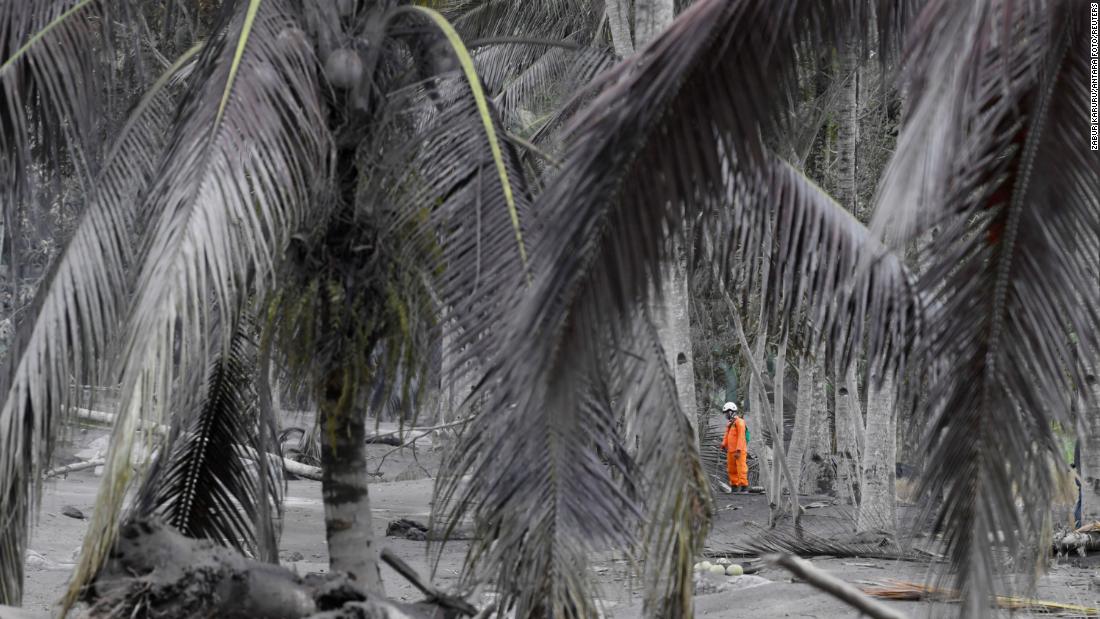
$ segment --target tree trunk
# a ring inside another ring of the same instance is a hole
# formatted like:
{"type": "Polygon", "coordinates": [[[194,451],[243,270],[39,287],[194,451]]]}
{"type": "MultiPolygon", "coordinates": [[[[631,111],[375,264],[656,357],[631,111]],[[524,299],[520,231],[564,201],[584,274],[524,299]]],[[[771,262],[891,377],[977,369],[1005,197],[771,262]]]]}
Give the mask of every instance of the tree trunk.
{"type": "Polygon", "coordinates": [[[635,39],[639,49],[646,45],[671,24],[674,18],[675,0],[636,0],[634,5],[635,13],[635,39]]]}
{"type": "Polygon", "coordinates": [[[864,428],[859,403],[858,381],[856,377],[855,360],[842,375],[838,365],[835,398],[837,477],[837,491],[840,497],[851,505],[859,505],[860,482],[859,478],[861,474],[859,443],[864,433],[864,428]]]}
{"type": "MultiPolygon", "coordinates": [[[[838,51],[838,70],[841,83],[837,113],[837,192],[840,203],[861,221],[866,219],[859,206],[857,189],[858,97],[858,72],[859,66],[858,49],[853,41],[844,41],[838,51]]],[[[842,498],[854,505],[858,505],[859,481],[862,470],[859,459],[859,443],[862,439],[864,429],[859,408],[859,393],[855,367],[858,359],[853,359],[844,374],[837,368],[835,409],[837,449],[837,488],[842,498]]]]}
{"type": "Polygon", "coordinates": [[[857,522],[857,531],[883,531],[896,534],[897,525],[895,480],[896,466],[896,388],[893,375],[888,372],[882,382],[881,388],[874,388],[878,377],[872,376],[868,382],[869,397],[866,419],[864,450],[862,457],[862,475],[861,498],[857,522]]]}
{"type": "Polygon", "coordinates": [[[351,378],[345,371],[331,371],[326,379],[319,397],[321,420],[322,454],[322,490],[325,512],[325,524],[331,571],[345,571],[369,592],[382,594],[384,591],[379,569],[379,548],[375,545],[367,481],[365,442],[366,432],[364,415],[353,406],[354,389],[350,384],[351,378]]]}
{"type": "Polygon", "coordinates": [[[629,14],[629,0],[607,0],[605,4],[605,11],[608,21],[613,46],[616,56],[621,59],[634,54],[634,46],[631,38],[629,14]]]}
{"type": "MultiPolygon", "coordinates": [[[[691,344],[691,329],[689,308],[690,296],[690,286],[682,247],[676,246],[673,251],[674,258],[664,273],[660,301],[653,314],[657,325],[659,338],[674,377],[681,409],[688,418],[698,443],[698,417],[693,358],[691,344]]],[[[635,5],[635,40],[638,48],[647,44],[658,34],[671,24],[674,18],[675,0],[636,0],[635,5]]],[[[621,12],[626,10],[626,1],[619,3],[621,12]]]]}
{"type": "Polygon", "coordinates": [[[828,412],[828,402],[826,386],[826,374],[823,356],[819,354],[817,360],[813,363],[811,403],[807,410],[809,418],[806,422],[808,429],[806,450],[802,458],[803,468],[801,490],[804,494],[826,494],[832,486],[833,470],[827,466],[827,459],[832,452],[832,444],[828,412]]]}
{"type": "Polygon", "coordinates": [[[787,455],[788,465],[794,480],[793,484],[797,492],[803,487],[802,480],[803,463],[811,431],[811,423],[814,419],[812,407],[812,401],[814,394],[814,363],[813,356],[809,354],[803,354],[799,363],[798,376],[798,388],[795,415],[795,422],[789,449],[787,455]]]}
{"type": "MultiPolygon", "coordinates": [[[[748,443],[748,452],[757,462],[757,483],[764,486],[766,490],[770,490],[769,480],[772,451],[766,444],[765,437],[766,420],[764,415],[762,399],[767,397],[765,385],[761,384],[760,378],[754,374],[750,378],[748,393],[749,402],[745,417],[748,430],[755,434],[754,439],[748,443]]],[[[766,329],[757,334],[754,348],[750,353],[752,357],[751,364],[766,372],[765,353],[766,329]]],[[[770,504],[778,503],[779,498],[769,493],[768,499],[770,504]]]]}
{"type": "Polygon", "coordinates": [[[663,291],[662,297],[654,317],[657,323],[658,335],[674,377],[681,409],[688,418],[698,445],[698,416],[693,359],[691,345],[691,327],[689,311],[690,289],[685,265],[678,261],[665,271],[665,278],[662,285],[663,291]]]}
{"type": "MultiPolygon", "coordinates": [[[[775,381],[773,391],[772,426],[778,430],[773,433],[773,450],[774,458],[787,458],[787,453],[785,448],[784,425],[786,358],[788,337],[786,333],[778,346],[775,364],[775,381]]],[[[771,519],[773,526],[784,512],[781,498],[783,493],[782,472],[782,467],[779,462],[775,462],[772,471],[770,496],[774,497],[771,519]]]]}
{"type": "Polygon", "coordinates": [[[1085,387],[1091,394],[1091,401],[1087,398],[1081,398],[1089,408],[1084,411],[1083,419],[1086,433],[1081,444],[1081,469],[1079,473],[1082,485],[1082,525],[1100,521],[1100,379],[1097,375],[1097,368],[1094,364],[1088,368],[1085,387]]]}
{"type": "Polygon", "coordinates": [[[866,215],[859,205],[857,189],[857,156],[859,103],[858,98],[859,59],[857,46],[852,42],[845,42],[839,51],[839,76],[842,81],[839,97],[837,132],[837,164],[838,176],[837,189],[840,203],[861,221],[866,221],[866,215]]]}

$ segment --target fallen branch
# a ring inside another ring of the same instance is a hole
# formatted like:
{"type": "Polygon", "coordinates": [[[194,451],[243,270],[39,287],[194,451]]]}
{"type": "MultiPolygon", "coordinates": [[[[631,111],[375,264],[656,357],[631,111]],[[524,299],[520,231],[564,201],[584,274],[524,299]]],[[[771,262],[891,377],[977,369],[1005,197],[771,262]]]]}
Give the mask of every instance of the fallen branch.
{"type": "Polygon", "coordinates": [[[406,562],[396,555],[389,548],[384,548],[381,552],[381,559],[412,584],[426,596],[429,603],[472,617],[478,614],[478,610],[463,598],[449,595],[442,592],[429,583],[424,581],[406,562]]]}
{"type": "MultiPolygon", "coordinates": [[[[370,475],[380,476],[382,466],[386,458],[399,450],[412,446],[419,440],[436,431],[465,424],[474,418],[471,416],[456,421],[425,428],[420,428],[421,432],[419,434],[408,439],[404,443],[399,443],[392,449],[383,454],[380,459],[378,464],[373,473],[367,473],[370,475]]],[[[386,435],[374,435],[378,438],[386,435]]],[[[421,468],[428,472],[422,465],[421,468]]]]}
{"type": "Polygon", "coordinates": [[[838,599],[873,619],[909,619],[906,615],[873,599],[854,586],[813,566],[807,561],[791,555],[770,555],[764,559],[772,564],[786,569],[812,586],[838,599]]]}
{"type": "Polygon", "coordinates": [[[366,436],[364,442],[367,444],[382,444],[396,447],[401,445],[401,440],[397,435],[392,435],[388,434],[379,434],[366,436]]]}
{"type": "Polygon", "coordinates": [[[1065,553],[1073,551],[1083,555],[1088,551],[1093,551],[1100,550],[1100,532],[1096,531],[1079,529],[1075,531],[1067,531],[1055,534],[1054,539],[1054,548],[1057,553],[1065,553]]]}
{"type": "Polygon", "coordinates": [[[51,469],[44,474],[44,478],[48,478],[65,475],[69,473],[96,467],[105,464],[105,458],[95,458],[95,459],[74,463],[67,465],[58,467],[51,469]]]}
{"type": "MultiPolygon", "coordinates": [[[[269,453],[267,457],[280,460],[285,471],[300,477],[316,481],[322,481],[322,470],[318,467],[308,465],[284,458],[277,454],[269,453]]],[[[81,408],[73,408],[77,419],[102,423],[108,425],[113,425],[116,419],[116,414],[81,408]]],[[[147,430],[165,436],[170,432],[168,426],[147,421],[142,421],[138,429],[147,430]]],[[[255,450],[250,447],[242,447],[245,457],[255,461],[259,459],[255,450]]]]}
{"type": "MultiPolygon", "coordinates": [[[[862,588],[864,593],[882,599],[913,601],[932,600],[943,602],[960,602],[960,597],[956,591],[903,581],[889,580],[889,581],[869,583],[870,586],[862,588]]],[[[997,607],[1007,610],[1017,610],[1049,614],[1054,613],[1065,614],[1075,617],[1100,617],[1100,609],[1081,605],[1010,596],[996,596],[997,607]]]]}

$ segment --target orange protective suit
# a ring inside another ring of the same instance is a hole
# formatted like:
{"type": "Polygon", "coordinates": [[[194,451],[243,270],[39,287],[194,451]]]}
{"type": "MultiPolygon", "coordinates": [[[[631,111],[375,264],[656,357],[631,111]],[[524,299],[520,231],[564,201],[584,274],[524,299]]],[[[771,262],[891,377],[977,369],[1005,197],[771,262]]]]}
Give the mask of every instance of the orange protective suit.
{"type": "Polygon", "coordinates": [[[733,421],[729,422],[721,445],[727,455],[727,470],[730,487],[745,487],[749,485],[748,478],[747,455],[746,428],[744,420],[736,416],[733,421]]]}

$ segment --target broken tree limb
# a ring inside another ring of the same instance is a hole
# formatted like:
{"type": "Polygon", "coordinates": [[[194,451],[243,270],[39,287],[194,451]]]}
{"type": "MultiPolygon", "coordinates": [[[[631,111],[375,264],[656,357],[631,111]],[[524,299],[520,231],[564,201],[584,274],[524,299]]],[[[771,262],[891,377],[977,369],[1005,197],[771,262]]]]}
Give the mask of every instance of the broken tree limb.
{"type": "MultiPolygon", "coordinates": [[[[285,471],[300,477],[320,482],[322,478],[322,472],[320,468],[304,464],[284,458],[277,454],[268,453],[268,457],[278,459],[282,464],[285,471]]],[[[81,408],[73,408],[77,419],[111,425],[115,423],[116,415],[111,413],[81,408]]],[[[170,430],[164,425],[146,421],[142,421],[138,428],[166,436],[170,430]]],[[[250,447],[243,446],[244,456],[252,460],[259,460],[256,451],[250,447]]]]}
{"type": "Polygon", "coordinates": [[[809,561],[787,554],[775,554],[764,558],[767,562],[785,569],[812,586],[838,599],[873,619],[910,619],[906,615],[877,601],[865,594],[853,585],[814,567],[809,561]]]}
{"type": "Polygon", "coordinates": [[[51,469],[44,474],[43,478],[48,478],[65,475],[69,473],[96,467],[105,464],[105,459],[100,458],[74,463],[67,465],[58,467],[51,469]]]}
{"type": "Polygon", "coordinates": [[[381,559],[424,594],[428,602],[453,611],[472,617],[478,614],[478,610],[463,598],[448,595],[438,590],[430,583],[424,581],[406,562],[396,555],[389,548],[384,548],[381,552],[381,559]]]}
{"type": "Polygon", "coordinates": [[[1054,550],[1059,553],[1075,552],[1083,554],[1089,551],[1095,551],[1100,550],[1100,532],[1096,531],[1083,531],[1079,530],[1075,531],[1070,530],[1060,533],[1056,533],[1054,537],[1054,550]]]}

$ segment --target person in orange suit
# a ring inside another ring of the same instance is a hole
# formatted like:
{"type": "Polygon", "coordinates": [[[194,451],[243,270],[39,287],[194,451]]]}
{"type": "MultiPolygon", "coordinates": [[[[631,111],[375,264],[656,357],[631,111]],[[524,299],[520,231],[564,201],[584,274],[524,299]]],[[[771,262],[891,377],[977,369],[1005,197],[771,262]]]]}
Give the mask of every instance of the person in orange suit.
{"type": "Polygon", "coordinates": [[[726,415],[728,422],[721,446],[726,452],[727,458],[727,470],[730,488],[732,493],[745,493],[749,491],[747,459],[747,447],[746,426],[742,414],[734,402],[727,402],[723,407],[723,411],[726,415]]]}

